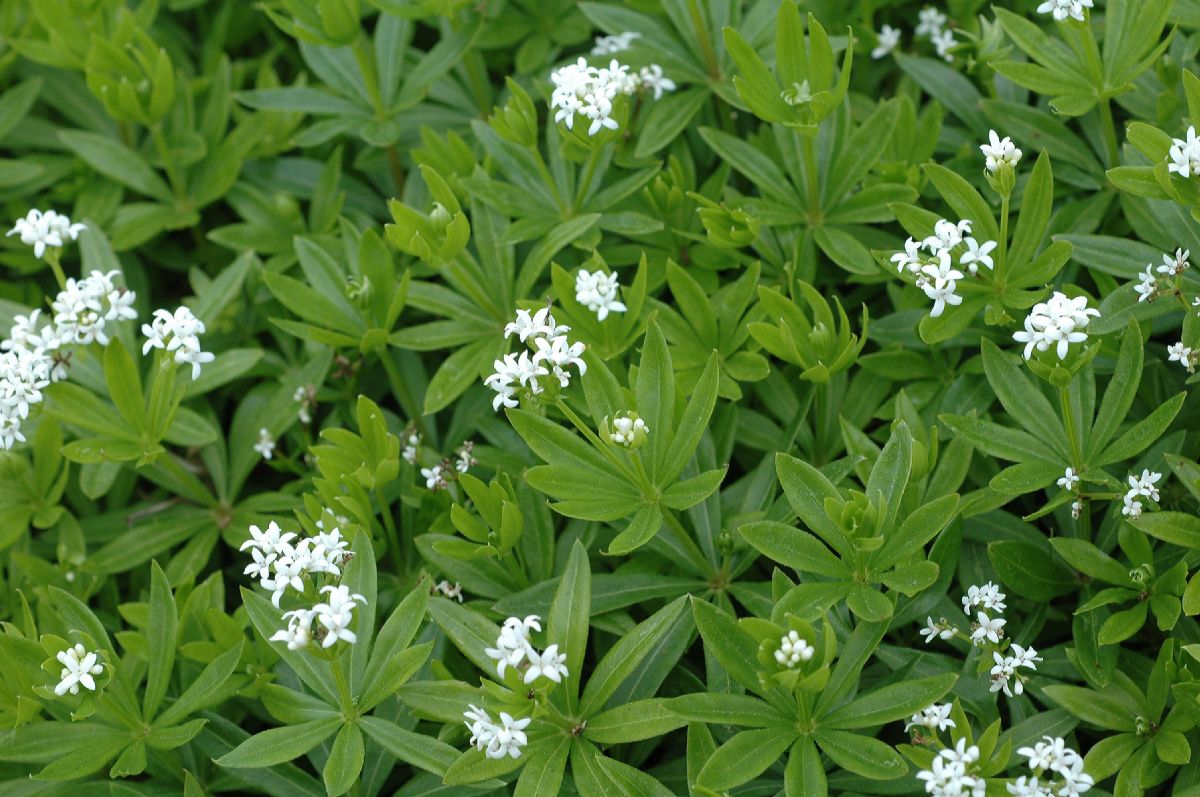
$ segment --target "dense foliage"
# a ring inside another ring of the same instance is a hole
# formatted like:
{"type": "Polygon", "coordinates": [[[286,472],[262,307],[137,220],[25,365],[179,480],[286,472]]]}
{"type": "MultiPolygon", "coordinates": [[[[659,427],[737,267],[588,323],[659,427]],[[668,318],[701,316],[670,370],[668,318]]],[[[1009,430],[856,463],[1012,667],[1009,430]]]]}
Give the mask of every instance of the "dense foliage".
{"type": "Polygon", "coordinates": [[[949,0],[937,6],[900,0],[0,0],[0,201],[13,226],[0,249],[0,792],[7,797],[202,795],[709,797],[724,795],[1200,795],[1200,463],[1200,407],[1191,396],[1200,359],[1200,285],[1188,259],[1200,249],[1200,0],[949,0]]]}

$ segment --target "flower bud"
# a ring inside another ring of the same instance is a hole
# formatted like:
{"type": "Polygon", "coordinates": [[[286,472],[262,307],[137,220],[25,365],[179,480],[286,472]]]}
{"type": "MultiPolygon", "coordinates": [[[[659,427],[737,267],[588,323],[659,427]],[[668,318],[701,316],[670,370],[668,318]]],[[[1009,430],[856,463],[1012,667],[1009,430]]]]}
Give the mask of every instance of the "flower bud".
{"type": "Polygon", "coordinates": [[[537,113],[533,103],[528,94],[512,78],[506,80],[510,96],[504,108],[494,108],[489,123],[503,139],[527,149],[533,149],[537,147],[539,127],[537,113]]]}
{"type": "Polygon", "coordinates": [[[633,450],[641,447],[646,441],[650,429],[636,412],[627,412],[614,417],[611,422],[606,416],[601,425],[601,438],[617,446],[633,450]]]}

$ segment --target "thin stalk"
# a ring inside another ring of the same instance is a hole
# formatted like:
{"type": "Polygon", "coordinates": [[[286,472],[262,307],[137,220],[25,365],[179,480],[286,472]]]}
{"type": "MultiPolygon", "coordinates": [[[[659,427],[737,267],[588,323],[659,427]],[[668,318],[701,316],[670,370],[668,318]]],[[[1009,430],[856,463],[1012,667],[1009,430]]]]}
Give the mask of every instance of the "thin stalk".
{"type": "Polygon", "coordinates": [[[604,444],[591,428],[583,422],[572,409],[561,398],[556,401],[555,405],[598,451],[624,474],[631,483],[641,483],[643,487],[650,486],[643,470],[641,478],[624,462],[618,458],[608,445],[604,444]]]}
{"type": "Polygon", "coordinates": [[[817,164],[813,136],[801,135],[801,143],[804,162],[807,191],[808,217],[812,223],[815,219],[818,223],[821,215],[820,200],[820,192],[818,179],[817,164]]]}
{"type": "Polygon", "coordinates": [[[549,170],[541,153],[539,147],[535,146],[532,149],[534,161],[539,173],[550,192],[556,204],[560,211],[565,209],[563,200],[557,184],[549,170]]]}
{"type": "Polygon", "coordinates": [[[1074,413],[1068,387],[1059,387],[1060,404],[1063,412],[1064,422],[1072,458],[1072,466],[1077,473],[1083,470],[1083,458],[1077,432],[1078,425],[1074,413]]]}
{"type": "Polygon", "coordinates": [[[395,195],[398,200],[402,196],[405,183],[405,175],[403,165],[400,160],[399,153],[395,145],[393,144],[386,147],[386,152],[389,168],[395,189],[395,195]]]}
{"type": "Polygon", "coordinates": [[[1078,41],[1090,72],[1094,80],[1099,103],[1099,111],[1102,129],[1105,141],[1109,166],[1117,166],[1118,152],[1118,141],[1110,101],[1105,94],[1105,78],[1100,53],[1090,25],[1085,23],[1081,25],[1069,25],[1078,31],[1078,41]]]}
{"type": "Polygon", "coordinates": [[[357,716],[357,712],[340,659],[340,658],[331,661],[331,669],[345,718],[349,720],[357,716]]]}
{"type": "Polygon", "coordinates": [[[702,53],[709,76],[715,80],[719,80],[721,76],[718,60],[698,5],[696,0],[688,0],[688,9],[696,36],[702,53]]]}
{"type": "Polygon", "coordinates": [[[713,570],[713,564],[707,558],[676,516],[671,510],[664,508],[662,514],[668,528],[683,548],[690,561],[694,564],[701,573],[711,574],[713,570]]]}
{"type": "Polygon", "coordinates": [[[389,552],[388,557],[392,564],[394,572],[398,574],[402,572],[403,566],[400,549],[400,542],[394,520],[391,515],[390,506],[381,487],[377,487],[375,492],[378,499],[389,552]]]}
{"type": "Polygon", "coordinates": [[[1002,196],[1002,203],[1000,223],[999,255],[996,267],[996,281],[1002,284],[1007,270],[1006,256],[1008,245],[1008,233],[1010,209],[1010,197],[1007,193],[1002,196]]]}
{"type": "Polygon", "coordinates": [[[48,247],[45,251],[45,260],[50,266],[57,282],[60,290],[65,289],[66,283],[66,277],[60,263],[60,250],[56,247],[48,247]]]}
{"type": "Polygon", "coordinates": [[[171,156],[170,148],[163,131],[161,123],[153,125],[150,129],[157,153],[164,166],[173,194],[178,198],[184,197],[185,193],[182,179],[171,156]]]}
{"type": "Polygon", "coordinates": [[[577,212],[581,207],[586,196],[591,187],[601,155],[602,151],[600,147],[593,147],[586,164],[584,173],[580,182],[572,205],[572,209],[577,212]]]}

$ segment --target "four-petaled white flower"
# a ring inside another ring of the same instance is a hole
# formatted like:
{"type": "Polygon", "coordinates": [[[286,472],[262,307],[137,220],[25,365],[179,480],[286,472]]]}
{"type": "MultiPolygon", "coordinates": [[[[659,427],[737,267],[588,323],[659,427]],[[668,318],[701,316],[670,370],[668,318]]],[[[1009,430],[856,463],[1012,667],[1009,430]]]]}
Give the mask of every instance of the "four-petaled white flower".
{"type": "Polygon", "coordinates": [[[215,361],[214,353],[202,351],[199,336],[204,334],[206,330],[204,323],[194,315],[190,309],[181,305],[173,313],[164,309],[155,309],[151,323],[142,325],[142,332],[146,339],[142,351],[145,356],[152,349],[162,349],[174,355],[175,363],[183,365],[191,365],[192,380],[198,379],[201,372],[201,365],[215,361]]]}
{"type": "Polygon", "coordinates": [[[1153,299],[1155,295],[1157,287],[1157,279],[1154,274],[1152,265],[1148,264],[1144,272],[1139,273],[1139,282],[1133,286],[1135,291],[1138,295],[1138,302],[1141,303],[1153,299]]]}
{"type": "Polygon", "coordinates": [[[927,644],[931,643],[936,637],[945,640],[953,639],[957,632],[957,628],[943,618],[936,623],[932,617],[927,617],[927,623],[926,627],[921,629],[919,633],[924,638],[923,641],[927,644]]]}
{"type": "Polygon", "coordinates": [[[1006,594],[1000,591],[997,585],[990,581],[982,585],[971,585],[961,600],[965,614],[970,615],[972,610],[978,607],[982,607],[987,610],[997,612],[1002,612],[1006,610],[1006,594]]]}
{"type": "Polygon", "coordinates": [[[366,598],[360,594],[352,593],[346,585],[328,585],[320,589],[321,594],[327,595],[326,602],[316,604],[312,609],[316,620],[325,630],[325,636],[321,646],[328,649],[340,639],[353,644],[357,641],[356,634],[348,629],[353,619],[353,610],[357,604],[366,604],[366,598]]]}
{"type": "Polygon", "coordinates": [[[931,42],[934,46],[938,56],[948,63],[953,62],[954,57],[951,51],[957,44],[953,31],[947,28],[932,35],[931,42]]]}
{"type": "Polygon", "coordinates": [[[1064,476],[1059,478],[1056,483],[1060,487],[1067,490],[1074,490],[1080,481],[1079,475],[1075,472],[1073,468],[1069,467],[1064,471],[1064,476]]]}
{"type": "Polygon", "coordinates": [[[923,727],[935,732],[956,727],[956,722],[949,716],[953,708],[952,704],[934,704],[912,715],[909,722],[905,725],[905,730],[910,730],[917,727],[923,727]]]}
{"type": "Polygon", "coordinates": [[[901,38],[901,31],[897,28],[884,24],[881,28],[877,35],[877,44],[871,53],[871,57],[877,60],[882,58],[893,52],[900,42],[901,38]]]}
{"type": "Polygon", "coordinates": [[[1168,277],[1172,277],[1180,275],[1190,267],[1190,250],[1185,250],[1181,248],[1177,248],[1174,254],[1163,254],[1162,259],[1164,263],[1156,268],[1158,273],[1168,277]]]}
{"type": "Polygon", "coordinates": [[[1093,0],[1045,0],[1036,9],[1037,13],[1044,14],[1051,14],[1056,21],[1063,21],[1070,18],[1080,21],[1085,21],[1084,8],[1093,8],[1093,0]]]}
{"type": "Polygon", "coordinates": [[[1182,341],[1178,342],[1167,347],[1168,357],[1168,362],[1178,362],[1190,373],[1195,372],[1195,358],[1193,349],[1184,345],[1182,341]]]}
{"type": "Polygon", "coordinates": [[[980,150],[985,156],[985,167],[988,172],[993,174],[1005,166],[1015,167],[1022,157],[1022,151],[1014,145],[1010,137],[1005,136],[1002,140],[994,130],[989,130],[989,143],[980,145],[980,150]]]}
{"type": "Polygon", "coordinates": [[[640,69],[638,75],[642,89],[651,92],[654,100],[659,100],[665,92],[673,92],[676,88],[675,82],[666,77],[661,66],[657,64],[651,64],[640,69]]]}
{"type": "Polygon", "coordinates": [[[63,666],[60,676],[60,681],[54,688],[55,695],[62,696],[68,693],[78,695],[81,687],[90,691],[96,691],[97,687],[94,677],[101,674],[104,669],[97,652],[88,652],[82,644],[77,644],[59,652],[56,657],[63,666]]]}
{"type": "Polygon", "coordinates": [[[947,16],[932,6],[927,6],[918,12],[918,24],[913,33],[918,36],[927,35],[931,37],[941,32],[947,21],[947,16]]]}
{"type": "Polygon", "coordinates": [[[976,616],[977,621],[974,626],[971,636],[972,643],[978,646],[987,641],[995,644],[999,644],[1000,639],[1004,632],[1003,629],[1007,621],[1002,617],[990,618],[985,612],[979,611],[976,616]]]}
{"type": "Polygon", "coordinates": [[[558,653],[558,644],[551,644],[543,652],[539,653],[535,650],[531,650],[527,655],[529,666],[524,675],[523,680],[525,684],[530,684],[539,677],[544,677],[555,683],[561,683],[562,679],[568,675],[565,653],[558,653]]]}
{"type": "Polygon", "coordinates": [[[966,266],[972,276],[976,275],[979,265],[983,266],[990,270],[994,270],[994,263],[990,254],[997,246],[997,242],[989,240],[981,244],[973,237],[968,236],[964,239],[967,249],[960,257],[959,264],[966,266]]]}
{"type": "Polygon", "coordinates": [[[471,733],[470,744],[491,759],[519,758],[523,748],[528,742],[525,728],[531,723],[531,718],[515,719],[509,714],[503,711],[499,713],[499,723],[493,722],[486,711],[472,704],[464,714],[466,724],[471,733]]]}

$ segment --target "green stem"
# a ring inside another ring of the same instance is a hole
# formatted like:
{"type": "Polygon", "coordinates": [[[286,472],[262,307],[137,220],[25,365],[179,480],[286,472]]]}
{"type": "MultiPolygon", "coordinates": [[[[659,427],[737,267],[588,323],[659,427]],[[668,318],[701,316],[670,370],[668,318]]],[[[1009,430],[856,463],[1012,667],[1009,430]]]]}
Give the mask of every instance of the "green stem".
{"type": "Polygon", "coordinates": [[[1113,167],[1118,166],[1119,145],[1110,101],[1106,98],[1100,100],[1099,107],[1101,119],[1108,155],[1109,165],[1113,167]]]}
{"type": "Polygon", "coordinates": [[[539,149],[536,145],[532,150],[534,161],[539,173],[547,187],[550,191],[555,202],[560,211],[565,209],[563,200],[557,184],[549,170],[539,149]]]}
{"type": "Polygon", "coordinates": [[[1073,405],[1070,399],[1069,388],[1060,386],[1059,391],[1060,404],[1063,414],[1065,429],[1067,435],[1072,458],[1072,466],[1077,474],[1083,470],[1083,458],[1077,433],[1078,427],[1073,410],[1073,405]]]}
{"type": "Polygon", "coordinates": [[[662,515],[668,528],[683,548],[689,559],[695,565],[699,572],[709,575],[713,575],[713,565],[706,557],[690,534],[685,529],[680,521],[671,510],[663,508],[662,515]]]}
{"type": "Polygon", "coordinates": [[[357,716],[357,710],[339,657],[331,662],[331,670],[333,674],[337,691],[342,705],[342,710],[346,719],[350,720],[357,716]]]}
{"type": "Polygon", "coordinates": [[[1078,31],[1078,40],[1088,68],[1095,83],[1095,88],[1099,102],[1099,111],[1102,129],[1105,141],[1109,166],[1116,166],[1118,157],[1118,141],[1110,102],[1105,92],[1105,77],[1099,49],[1089,23],[1073,24],[1069,26],[1078,31]]]}
{"type": "Polygon", "coordinates": [[[818,179],[817,164],[813,137],[801,134],[801,142],[807,188],[807,208],[810,226],[818,226],[821,214],[820,201],[820,191],[818,179]]]}
{"type": "Polygon", "coordinates": [[[385,496],[381,487],[377,487],[375,492],[379,502],[382,519],[387,541],[388,551],[388,557],[392,564],[394,572],[399,575],[402,571],[403,563],[400,548],[400,541],[390,509],[390,505],[385,496]]]}
{"type": "Polygon", "coordinates": [[[395,189],[395,195],[397,199],[401,198],[405,183],[405,178],[404,169],[400,159],[398,151],[394,144],[386,147],[386,152],[390,171],[395,189]]]}
{"type": "Polygon", "coordinates": [[[688,9],[698,42],[700,46],[709,76],[715,80],[719,80],[721,76],[718,60],[698,5],[696,0],[688,0],[688,9]]]}
{"type": "Polygon", "coordinates": [[[60,263],[60,249],[53,247],[48,247],[45,251],[45,260],[50,266],[57,282],[60,290],[65,289],[66,283],[66,277],[60,263]]]}
{"type": "Polygon", "coordinates": [[[996,281],[1002,284],[1007,270],[1006,256],[1008,245],[1008,233],[1010,209],[1010,197],[1007,193],[1002,196],[1002,204],[1000,222],[999,254],[996,265],[996,281]]]}
{"type": "Polygon", "coordinates": [[[616,456],[610,445],[606,445],[590,427],[582,421],[574,411],[561,398],[556,401],[555,405],[598,451],[626,476],[631,483],[640,483],[644,491],[646,486],[652,487],[645,476],[643,470],[641,480],[630,468],[626,463],[616,456]]]}
{"type": "Polygon", "coordinates": [[[593,147],[586,164],[584,173],[578,187],[573,203],[572,207],[575,212],[579,211],[586,196],[591,187],[592,182],[601,156],[602,151],[601,147],[593,147]]]}
{"type": "Polygon", "coordinates": [[[178,198],[182,198],[185,193],[182,178],[178,171],[171,155],[170,148],[160,123],[151,126],[150,130],[158,155],[164,166],[173,194],[178,198]]]}

